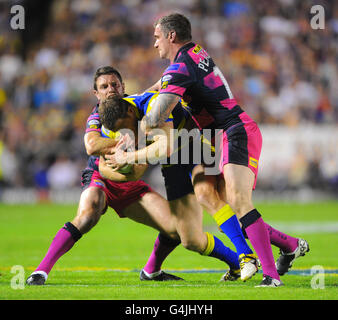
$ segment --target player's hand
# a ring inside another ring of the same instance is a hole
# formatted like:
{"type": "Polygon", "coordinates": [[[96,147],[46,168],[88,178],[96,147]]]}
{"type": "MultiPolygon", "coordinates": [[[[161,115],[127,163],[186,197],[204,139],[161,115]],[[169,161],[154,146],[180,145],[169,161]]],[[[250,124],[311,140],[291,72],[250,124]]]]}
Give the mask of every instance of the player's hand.
{"type": "Polygon", "coordinates": [[[113,171],[117,171],[118,170],[127,164],[127,161],[126,152],[120,149],[116,149],[114,154],[106,154],[104,158],[105,160],[105,164],[113,169],[113,171]]]}
{"type": "Polygon", "coordinates": [[[131,138],[129,134],[127,133],[120,138],[120,139],[116,146],[115,145],[116,150],[119,149],[123,150],[124,151],[131,151],[135,150],[135,140],[131,138]]]}

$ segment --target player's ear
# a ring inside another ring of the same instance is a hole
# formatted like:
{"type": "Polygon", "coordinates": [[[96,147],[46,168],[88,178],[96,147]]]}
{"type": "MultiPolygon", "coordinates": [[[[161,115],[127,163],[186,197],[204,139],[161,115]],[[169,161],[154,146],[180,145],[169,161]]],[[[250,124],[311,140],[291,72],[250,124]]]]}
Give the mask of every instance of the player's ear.
{"type": "Polygon", "coordinates": [[[133,106],[129,104],[128,109],[128,114],[130,115],[134,115],[134,110],[133,106]]]}
{"type": "Polygon", "coordinates": [[[170,31],[169,34],[169,40],[172,42],[174,42],[176,38],[176,32],[174,31],[170,31]]]}
{"type": "Polygon", "coordinates": [[[93,92],[93,93],[96,97],[99,101],[100,100],[99,97],[98,91],[94,89],[93,92]]]}

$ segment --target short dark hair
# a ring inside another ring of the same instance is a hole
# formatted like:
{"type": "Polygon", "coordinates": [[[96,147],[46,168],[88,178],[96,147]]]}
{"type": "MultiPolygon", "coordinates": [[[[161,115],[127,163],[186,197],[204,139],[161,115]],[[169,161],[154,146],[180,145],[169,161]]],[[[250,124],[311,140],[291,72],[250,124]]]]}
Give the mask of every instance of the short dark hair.
{"type": "Polygon", "coordinates": [[[187,17],[181,14],[177,13],[173,13],[168,15],[160,17],[154,24],[154,27],[159,24],[166,38],[168,37],[169,32],[174,30],[176,33],[178,40],[182,42],[191,41],[192,37],[191,32],[191,26],[190,22],[187,17]]]}
{"type": "Polygon", "coordinates": [[[102,124],[106,128],[110,130],[114,130],[116,123],[117,120],[126,117],[130,103],[123,99],[124,98],[116,97],[111,97],[100,102],[100,104],[98,110],[100,119],[102,124]]]}
{"type": "Polygon", "coordinates": [[[118,70],[110,66],[105,66],[97,69],[94,76],[94,82],[93,86],[96,91],[97,89],[97,85],[96,83],[98,78],[102,75],[112,74],[116,75],[120,82],[123,83],[122,77],[118,70]]]}

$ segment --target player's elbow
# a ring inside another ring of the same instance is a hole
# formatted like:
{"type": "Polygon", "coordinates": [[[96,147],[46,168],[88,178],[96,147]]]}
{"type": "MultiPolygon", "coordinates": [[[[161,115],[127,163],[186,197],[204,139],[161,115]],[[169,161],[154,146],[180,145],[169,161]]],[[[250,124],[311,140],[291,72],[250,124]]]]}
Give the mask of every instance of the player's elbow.
{"type": "Polygon", "coordinates": [[[86,151],[88,156],[91,156],[96,155],[97,152],[96,147],[95,139],[88,139],[85,144],[86,151]]]}

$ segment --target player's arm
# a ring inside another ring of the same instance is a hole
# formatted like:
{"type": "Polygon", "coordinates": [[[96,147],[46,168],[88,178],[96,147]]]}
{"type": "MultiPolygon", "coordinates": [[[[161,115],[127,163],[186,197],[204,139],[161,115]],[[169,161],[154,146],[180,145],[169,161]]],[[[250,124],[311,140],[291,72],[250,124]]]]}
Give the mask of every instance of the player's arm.
{"type": "Polygon", "coordinates": [[[153,136],[151,144],[141,149],[126,152],[119,148],[116,148],[116,152],[112,155],[105,155],[106,163],[109,167],[109,165],[115,168],[119,168],[123,167],[126,163],[134,163],[144,164],[149,163],[153,164],[157,162],[162,159],[166,158],[171,155],[173,148],[173,144],[170,138],[170,132],[173,127],[172,121],[168,121],[161,129],[152,129],[153,136]]]}
{"type": "Polygon", "coordinates": [[[144,91],[160,91],[161,87],[161,79],[159,80],[154,84],[146,90],[144,91]]]}
{"type": "Polygon", "coordinates": [[[104,158],[101,156],[100,155],[99,164],[99,170],[100,174],[103,178],[118,182],[122,182],[127,181],[127,179],[125,175],[113,170],[111,166],[108,166],[105,162],[104,158]]]}
{"type": "Polygon", "coordinates": [[[141,124],[141,128],[144,132],[148,132],[150,130],[154,128],[162,128],[168,119],[170,114],[180,99],[179,95],[173,94],[162,93],[155,101],[153,106],[151,110],[143,118],[141,124]]]}
{"type": "Polygon", "coordinates": [[[113,147],[118,143],[119,139],[108,139],[101,136],[100,132],[94,131],[90,131],[85,134],[84,139],[85,146],[87,154],[96,156],[100,155],[111,154],[113,151],[113,147]]]}
{"type": "Polygon", "coordinates": [[[170,132],[173,127],[173,122],[171,121],[169,122],[165,122],[163,126],[159,129],[154,129],[150,132],[153,133],[153,142],[149,145],[141,149],[136,150],[132,152],[125,152],[125,163],[155,163],[160,160],[169,157],[171,154],[173,149],[172,145],[172,141],[170,139],[170,132]]]}
{"type": "Polygon", "coordinates": [[[133,165],[133,169],[131,173],[125,174],[123,174],[113,170],[112,167],[107,165],[103,157],[101,156],[100,155],[99,166],[99,171],[101,175],[103,178],[118,182],[134,181],[138,180],[142,177],[146,170],[148,166],[147,164],[137,164],[133,165]]]}

